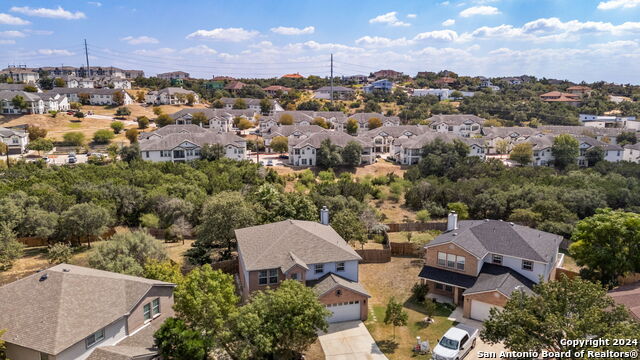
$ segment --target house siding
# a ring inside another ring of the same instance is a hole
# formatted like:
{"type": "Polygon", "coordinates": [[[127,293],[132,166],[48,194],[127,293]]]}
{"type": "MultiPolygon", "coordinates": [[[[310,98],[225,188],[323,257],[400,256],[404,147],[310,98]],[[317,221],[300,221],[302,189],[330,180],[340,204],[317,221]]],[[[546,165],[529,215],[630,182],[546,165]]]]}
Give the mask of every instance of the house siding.
{"type": "Polygon", "coordinates": [[[173,295],[173,287],[167,286],[155,286],[149,290],[149,291],[138,303],[131,312],[127,320],[127,325],[128,333],[131,334],[145,324],[144,315],[144,305],[151,302],[156,298],[160,298],[160,316],[150,321],[162,323],[165,318],[173,316],[174,314],[172,306],[174,302],[173,295]]]}
{"type": "Polygon", "coordinates": [[[127,336],[126,321],[124,317],[105,327],[105,337],[102,341],[88,349],[87,350],[85,339],[81,340],[54,357],[50,357],[51,360],[84,360],[97,348],[103,346],[115,345],[116,344],[127,336]]]}
{"type": "Polygon", "coordinates": [[[445,270],[473,276],[477,276],[479,272],[478,265],[478,260],[475,256],[458,246],[452,243],[444,244],[426,248],[425,259],[426,265],[439,268],[445,269],[445,270]],[[458,256],[465,256],[465,266],[464,271],[458,270],[456,269],[438,265],[438,252],[441,252],[458,256]]]}

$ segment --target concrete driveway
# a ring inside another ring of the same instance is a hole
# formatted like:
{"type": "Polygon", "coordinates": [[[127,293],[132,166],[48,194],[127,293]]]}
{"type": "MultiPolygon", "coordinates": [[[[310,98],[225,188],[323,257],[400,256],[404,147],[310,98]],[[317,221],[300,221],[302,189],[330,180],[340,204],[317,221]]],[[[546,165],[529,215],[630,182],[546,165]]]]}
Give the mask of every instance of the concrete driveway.
{"type": "MultiPolygon", "coordinates": [[[[500,343],[493,345],[484,342],[478,336],[475,348],[470,351],[464,360],[471,360],[482,359],[479,357],[479,353],[487,354],[488,353],[495,353],[498,359],[501,351],[506,351],[505,347],[500,343]]],[[[462,316],[462,307],[458,307],[449,315],[449,320],[456,321],[475,328],[482,330],[483,326],[481,322],[466,318],[462,316]]],[[[486,354],[485,356],[481,358],[487,358],[486,354]]]]}
{"type": "Polygon", "coordinates": [[[339,323],[331,324],[327,333],[319,335],[319,339],[327,360],[382,360],[387,358],[378,347],[362,321],[351,321],[339,323]]]}

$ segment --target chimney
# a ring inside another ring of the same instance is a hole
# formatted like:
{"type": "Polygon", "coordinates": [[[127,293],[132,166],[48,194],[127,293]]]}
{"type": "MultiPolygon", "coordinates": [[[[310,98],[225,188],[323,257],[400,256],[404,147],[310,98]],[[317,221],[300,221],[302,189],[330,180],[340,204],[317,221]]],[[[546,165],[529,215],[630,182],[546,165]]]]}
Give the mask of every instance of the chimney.
{"type": "Polygon", "coordinates": [[[447,231],[450,231],[458,229],[458,215],[455,211],[451,211],[448,216],[447,227],[447,231]]]}
{"type": "Polygon", "coordinates": [[[327,207],[325,206],[324,205],[320,211],[320,223],[324,225],[329,225],[329,211],[327,207]]]}

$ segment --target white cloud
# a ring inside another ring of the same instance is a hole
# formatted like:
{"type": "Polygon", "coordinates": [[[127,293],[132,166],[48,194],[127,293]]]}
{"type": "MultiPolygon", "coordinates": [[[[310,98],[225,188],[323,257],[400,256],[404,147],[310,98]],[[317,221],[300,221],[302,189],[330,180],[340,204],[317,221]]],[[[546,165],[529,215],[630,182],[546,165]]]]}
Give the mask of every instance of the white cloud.
{"type": "Polygon", "coordinates": [[[414,44],[413,40],[409,40],[404,37],[396,39],[392,39],[384,37],[373,36],[365,36],[356,40],[355,43],[360,46],[363,46],[369,48],[382,48],[389,47],[406,46],[414,44]]]}
{"type": "Polygon", "coordinates": [[[149,56],[159,56],[168,55],[172,54],[176,52],[176,50],[171,48],[159,48],[157,49],[150,50],[146,49],[143,49],[134,51],[135,54],[149,56]]]}
{"type": "Polygon", "coordinates": [[[414,19],[418,16],[415,14],[407,14],[406,17],[412,19],[414,19]]]}
{"type": "Polygon", "coordinates": [[[474,6],[464,10],[459,13],[460,16],[466,18],[478,15],[495,15],[500,14],[500,12],[496,7],[490,6],[474,6]]]}
{"type": "Polygon", "coordinates": [[[455,25],[455,20],[453,19],[448,19],[444,21],[443,21],[441,25],[446,27],[455,25]]]}
{"type": "Polygon", "coordinates": [[[72,56],[76,54],[72,52],[67,50],[61,49],[39,49],[37,52],[42,55],[46,55],[67,56],[72,56]]]}
{"type": "Polygon", "coordinates": [[[85,14],[78,11],[74,12],[76,13],[65,10],[60,6],[56,9],[42,8],[18,7],[13,6],[10,11],[24,14],[30,16],[49,18],[62,19],[69,20],[73,20],[86,18],[85,14]]]}
{"type": "Polygon", "coordinates": [[[198,30],[186,36],[187,39],[203,39],[224,41],[237,42],[245,41],[253,38],[257,36],[260,32],[253,30],[246,30],[242,28],[218,28],[211,30],[198,30]]]}
{"type": "Polygon", "coordinates": [[[0,31],[0,37],[11,38],[21,38],[26,37],[26,34],[20,31],[10,30],[6,31],[0,31]]]}
{"type": "Polygon", "coordinates": [[[0,24],[7,25],[26,25],[30,24],[30,22],[15,16],[9,15],[11,14],[0,13],[0,24]]]}
{"type": "Polygon", "coordinates": [[[38,30],[26,29],[28,30],[23,30],[27,33],[35,35],[51,35],[55,32],[48,30],[38,30]]]}
{"type": "Polygon", "coordinates": [[[398,20],[396,11],[394,11],[381,15],[378,16],[369,20],[369,23],[381,23],[396,27],[403,26],[403,27],[410,26],[410,24],[402,21],[398,20]]]}
{"type": "Polygon", "coordinates": [[[457,32],[453,30],[437,30],[435,31],[425,32],[417,34],[413,39],[417,41],[424,40],[429,40],[450,41],[450,42],[457,41],[465,41],[469,39],[460,37],[457,32]]]}
{"type": "Polygon", "coordinates": [[[0,40],[0,45],[8,45],[17,43],[14,41],[16,40],[0,40]]]}
{"type": "Polygon", "coordinates": [[[155,44],[160,43],[158,42],[160,41],[155,38],[147,36],[140,36],[136,37],[130,36],[128,36],[121,39],[120,40],[132,45],[145,44],[155,44]]]}
{"type": "Polygon", "coordinates": [[[605,1],[599,3],[597,7],[600,10],[609,10],[623,8],[634,8],[640,6],[640,0],[611,0],[605,1]]]}
{"type": "Polygon", "coordinates": [[[216,50],[212,49],[205,45],[199,45],[194,47],[186,48],[180,51],[182,54],[197,55],[213,55],[218,54],[216,50]]]}
{"type": "Polygon", "coordinates": [[[93,1],[89,1],[88,4],[91,5],[98,7],[101,7],[102,5],[102,3],[100,2],[93,1]]]}
{"type": "Polygon", "coordinates": [[[295,35],[312,34],[316,31],[315,30],[314,26],[308,26],[304,28],[289,27],[285,27],[281,26],[279,27],[271,28],[270,31],[282,35],[295,35]]]}
{"type": "Polygon", "coordinates": [[[289,44],[284,49],[292,50],[300,52],[307,51],[339,51],[337,50],[346,51],[359,51],[363,49],[336,43],[319,43],[315,41],[306,41],[308,42],[289,44]]]}
{"type": "Polygon", "coordinates": [[[450,1],[444,1],[439,4],[439,5],[443,6],[447,6],[450,5],[450,1]]]}

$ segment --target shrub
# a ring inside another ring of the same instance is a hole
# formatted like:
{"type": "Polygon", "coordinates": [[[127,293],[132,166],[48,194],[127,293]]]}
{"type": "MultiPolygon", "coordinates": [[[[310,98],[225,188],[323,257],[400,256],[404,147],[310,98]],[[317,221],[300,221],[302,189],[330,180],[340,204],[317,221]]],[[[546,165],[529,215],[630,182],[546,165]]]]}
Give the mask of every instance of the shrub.
{"type": "Polygon", "coordinates": [[[56,243],[48,247],[47,256],[49,263],[54,264],[68,263],[72,256],[72,250],[69,244],[63,243],[56,243]]]}
{"type": "Polygon", "coordinates": [[[128,108],[124,106],[123,107],[119,107],[116,112],[116,116],[127,116],[131,115],[131,110],[128,108]]]}
{"type": "Polygon", "coordinates": [[[426,222],[430,220],[431,216],[429,211],[425,209],[421,210],[416,213],[416,219],[420,222],[426,222]]]}
{"type": "Polygon", "coordinates": [[[65,133],[63,136],[63,143],[68,146],[80,146],[84,145],[85,140],[85,136],[83,133],[79,132],[68,132],[70,133],[65,133]]]}
{"type": "Polygon", "coordinates": [[[131,142],[129,143],[136,143],[138,140],[138,135],[139,133],[137,129],[133,128],[129,129],[128,129],[125,134],[126,138],[131,142]]]}
{"type": "Polygon", "coordinates": [[[93,141],[98,144],[109,144],[111,141],[115,136],[113,132],[109,130],[103,129],[102,129],[95,132],[93,137],[93,141]]]}
{"type": "Polygon", "coordinates": [[[145,116],[141,116],[137,118],[138,127],[141,129],[145,129],[148,128],[150,120],[145,116]]]}
{"type": "Polygon", "coordinates": [[[160,223],[160,219],[159,218],[156,214],[152,213],[145,213],[147,214],[143,214],[140,218],[140,225],[146,228],[158,228],[160,223]]]}
{"type": "Polygon", "coordinates": [[[79,119],[81,119],[85,117],[85,114],[82,112],[79,111],[75,113],[74,116],[75,117],[79,119]]]}
{"type": "Polygon", "coordinates": [[[415,283],[411,290],[414,298],[417,302],[424,302],[426,298],[427,293],[428,295],[429,288],[427,284],[415,283]]]}
{"type": "Polygon", "coordinates": [[[2,224],[0,227],[0,271],[6,270],[10,268],[16,260],[20,258],[23,254],[25,246],[21,243],[16,240],[16,235],[7,224],[2,224]]]}
{"type": "Polygon", "coordinates": [[[113,130],[115,134],[119,134],[124,128],[124,123],[120,121],[113,121],[110,126],[113,130]]]}

